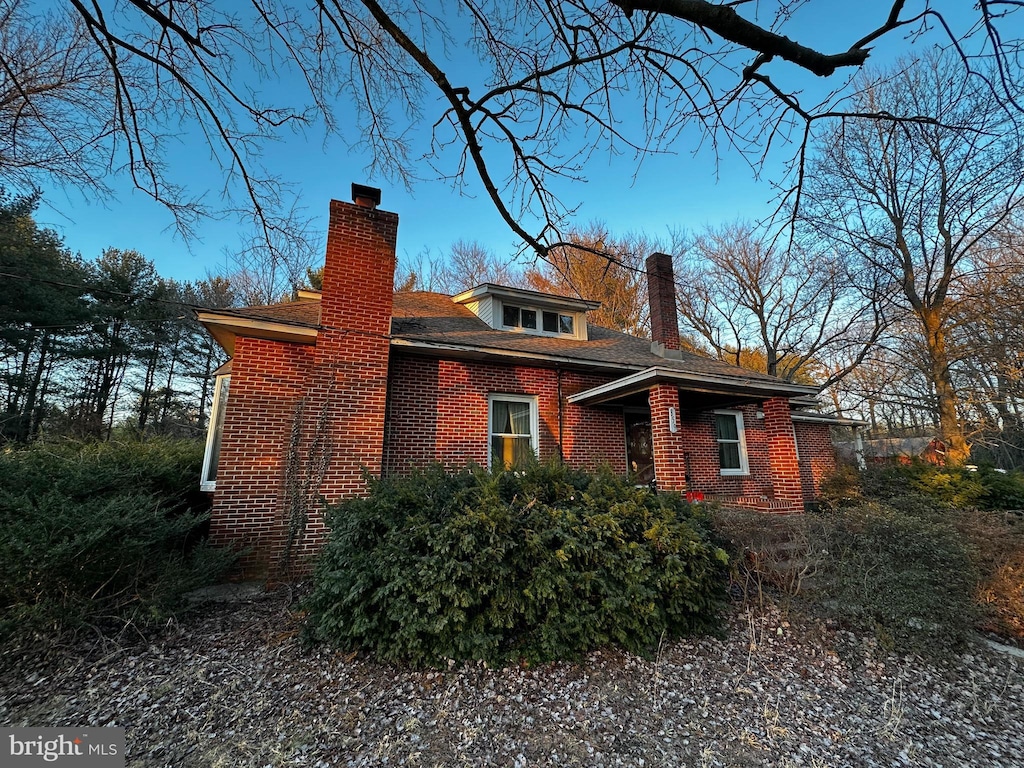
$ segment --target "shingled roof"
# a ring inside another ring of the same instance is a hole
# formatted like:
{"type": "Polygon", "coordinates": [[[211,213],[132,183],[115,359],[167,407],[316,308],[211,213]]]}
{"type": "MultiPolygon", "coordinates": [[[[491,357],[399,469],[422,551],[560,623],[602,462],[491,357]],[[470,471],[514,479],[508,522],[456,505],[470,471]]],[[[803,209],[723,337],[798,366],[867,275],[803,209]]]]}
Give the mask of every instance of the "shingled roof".
{"type": "MultiPolygon", "coordinates": [[[[515,356],[591,369],[616,370],[625,373],[656,369],[729,380],[762,388],[775,386],[785,389],[808,390],[776,378],[686,351],[673,351],[660,355],[648,340],[588,323],[588,340],[565,338],[493,329],[465,306],[453,302],[449,295],[431,292],[400,292],[394,294],[392,317],[392,343],[395,347],[434,353],[494,358],[515,356]]],[[[320,301],[308,296],[298,301],[207,312],[206,317],[216,315],[230,323],[230,318],[310,329],[319,325],[320,301]]]]}
{"type": "Polygon", "coordinates": [[[214,313],[250,319],[284,323],[309,327],[317,327],[320,322],[320,301],[306,299],[265,305],[223,309],[207,310],[214,313]]]}
{"type": "Polygon", "coordinates": [[[509,352],[570,360],[591,367],[604,367],[637,370],[658,367],[773,384],[783,383],[780,379],[744,369],[716,360],[686,351],[673,352],[671,358],[653,352],[651,341],[588,323],[588,340],[534,335],[493,329],[464,306],[454,304],[447,295],[425,292],[395,293],[393,311],[392,334],[395,339],[415,345],[429,345],[509,352]]]}

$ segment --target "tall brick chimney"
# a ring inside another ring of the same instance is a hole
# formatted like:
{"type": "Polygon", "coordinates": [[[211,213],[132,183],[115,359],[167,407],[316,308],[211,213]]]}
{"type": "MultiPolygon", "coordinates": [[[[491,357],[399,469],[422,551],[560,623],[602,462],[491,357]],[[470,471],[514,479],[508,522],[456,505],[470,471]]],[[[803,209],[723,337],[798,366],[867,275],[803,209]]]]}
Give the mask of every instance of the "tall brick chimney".
{"type": "MultiPolygon", "coordinates": [[[[321,301],[321,316],[312,369],[300,408],[301,432],[298,445],[303,482],[309,491],[308,509],[318,509],[320,497],[330,503],[365,492],[364,472],[379,476],[382,469],[393,294],[398,215],[378,209],[380,190],[353,184],[353,203],[331,201],[321,301]]],[[[295,541],[295,555],[313,555],[326,537],[323,518],[312,514],[301,537],[295,541]]]]}
{"type": "Polygon", "coordinates": [[[666,349],[677,350],[681,348],[677,317],[674,270],[671,256],[663,253],[653,253],[646,259],[646,267],[651,327],[653,341],[662,344],[666,349]]]}
{"type": "Polygon", "coordinates": [[[220,542],[232,541],[252,549],[242,564],[249,576],[286,577],[318,551],[328,534],[321,511],[321,497],[330,502],[365,492],[364,469],[379,474],[382,461],[398,215],[377,209],[381,191],[353,184],[353,203],[332,201],[321,300],[321,322],[314,345],[238,335],[235,346],[231,384],[211,526],[211,538],[220,542]]]}

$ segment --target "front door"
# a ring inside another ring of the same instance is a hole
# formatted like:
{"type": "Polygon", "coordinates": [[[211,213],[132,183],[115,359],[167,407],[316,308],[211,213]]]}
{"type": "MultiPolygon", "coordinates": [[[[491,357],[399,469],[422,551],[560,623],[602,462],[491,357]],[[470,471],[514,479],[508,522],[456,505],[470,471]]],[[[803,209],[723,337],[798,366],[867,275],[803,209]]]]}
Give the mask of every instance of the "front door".
{"type": "Polygon", "coordinates": [[[625,411],[624,416],[625,423],[627,464],[632,482],[639,484],[651,484],[655,479],[651,417],[649,412],[635,411],[625,411]]]}

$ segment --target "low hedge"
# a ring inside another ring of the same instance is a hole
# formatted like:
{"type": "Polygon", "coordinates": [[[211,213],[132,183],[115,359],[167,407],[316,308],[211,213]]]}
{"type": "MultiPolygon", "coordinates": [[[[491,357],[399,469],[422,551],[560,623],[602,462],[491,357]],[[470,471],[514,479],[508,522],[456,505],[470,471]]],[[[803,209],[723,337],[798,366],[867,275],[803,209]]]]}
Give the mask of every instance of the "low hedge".
{"type": "Polygon", "coordinates": [[[827,552],[821,581],[831,612],[855,625],[874,629],[882,640],[893,648],[931,654],[963,649],[973,635],[979,615],[975,594],[978,578],[973,549],[969,540],[958,531],[953,517],[948,511],[928,505],[926,499],[907,496],[892,498],[889,504],[866,502],[827,517],[820,529],[820,546],[827,552]]]}
{"type": "Polygon", "coordinates": [[[717,630],[725,595],[726,553],[712,542],[705,513],[672,494],[657,494],[631,485],[607,472],[589,475],[558,465],[534,465],[517,472],[490,473],[472,467],[449,473],[436,466],[409,476],[372,481],[370,495],[329,509],[330,538],[315,567],[313,591],[304,604],[308,610],[307,637],[348,650],[365,651],[380,660],[435,666],[455,661],[482,660],[496,665],[520,658],[534,663],[574,657],[611,643],[641,654],[653,650],[663,637],[717,630]]]}

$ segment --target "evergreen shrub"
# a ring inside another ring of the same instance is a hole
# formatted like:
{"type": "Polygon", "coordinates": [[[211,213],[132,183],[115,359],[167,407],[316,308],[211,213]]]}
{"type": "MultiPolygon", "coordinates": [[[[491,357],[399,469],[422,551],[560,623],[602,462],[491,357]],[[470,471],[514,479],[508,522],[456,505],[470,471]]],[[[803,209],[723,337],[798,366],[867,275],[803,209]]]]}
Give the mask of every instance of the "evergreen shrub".
{"type": "Polygon", "coordinates": [[[973,467],[943,467],[924,462],[904,464],[890,462],[870,465],[860,472],[850,467],[841,467],[823,482],[822,493],[827,504],[834,506],[861,498],[883,500],[910,495],[924,496],[932,506],[947,508],[1024,509],[1024,473],[1018,470],[1004,472],[987,466],[973,467]]]}
{"type": "Polygon", "coordinates": [[[454,661],[483,660],[494,665],[521,658],[533,663],[574,657],[610,643],[641,654],[653,650],[664,637],[717,630],[725,595],[726,553],[712,542],[707,514],[672,494],[634,487],[606,470],[590,475],[558,465],[534,465],[520,471],[491,473],[472,467],[449,473],[437,466],[406,476],[371,481],[370,496],[345,502],[327,511],[330,536],[315,569],[313,590],[307,601],[307,638],[373,654],[377,659],[435,666],[454,661]]]}
{"type": "Polygon", "coordinates": [[[975,629],[978,613],[974,598],[977,576],[971,544],[957,529],[950,514],[940,515],[934,507],[905,503],[898,507],[867,501],[828,517],[817,546],[828,555],[822,562],[820,584],[829,610],[853,625],[872,629],[893,648],[926,653],[943,652],[964,646],[975,629]]]}
{"type": "Polygon", "coordinates": [[[106,619],[141,622],[165,617],[181,605],[184,593],[220,578],[234,561],[235,554],[204,545],[201,533],[208,514],[200,507],[203,498],[196,493],[203,446],[192,441],[150,441],[141,443],[43,444],[0,451],[0,634],[72,629],[85,623],[103,623],[106,619]]]}

